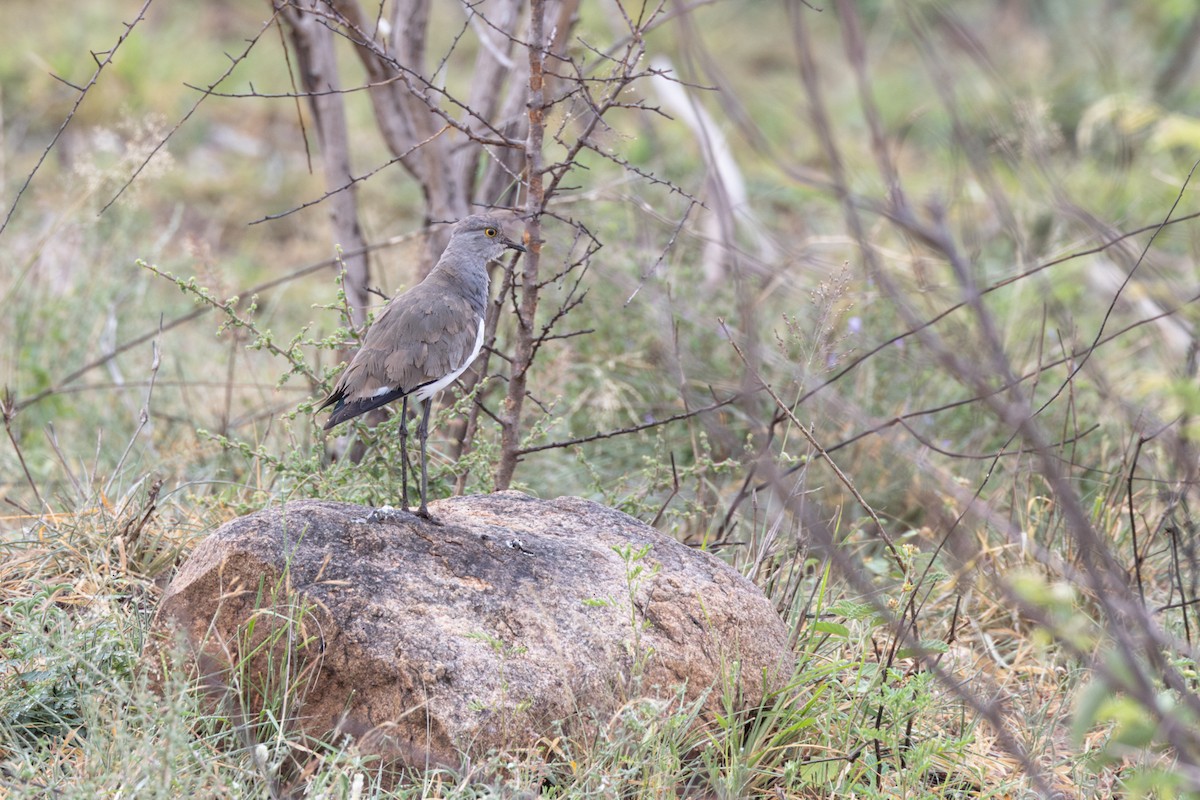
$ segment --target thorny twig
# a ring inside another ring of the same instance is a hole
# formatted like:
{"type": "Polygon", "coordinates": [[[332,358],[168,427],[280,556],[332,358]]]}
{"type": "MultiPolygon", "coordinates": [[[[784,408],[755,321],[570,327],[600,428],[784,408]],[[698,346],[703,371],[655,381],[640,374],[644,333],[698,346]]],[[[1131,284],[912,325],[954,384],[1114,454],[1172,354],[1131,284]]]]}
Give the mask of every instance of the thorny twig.
{"type": "Polygon", "coordinates": [[[153,0],[146,0],[133,22],[123,23],[126,29],[118,38],[115,44],[108,51],[92,52],[93,59],[98,66],[87,83],[81,87],[70,83],[60,78],[59,80],[77,91],[78,95],[74,104],[20,187],[0,227],[0,235],[6,229],[24,193],[75,115],[90,89],[95,85],[104,69],[111,64],[118,50],[132,33],[135,26],[142,21],[153,0]],[[105,56],[103,60],[99,59],[100,54],[105,56]]]}
{"type": "MultiPolygon", "coordinates": [[[[112,197],[100,210],[99,214],[104,214],[122,195],[125,191],[137,178],[154,157],[193,115],[209,94],[203,94],[177,122],[174,127],[161,138],[112,197]]],[[[250,38],[244,50],[235,57],[230,57],[230,63],[227,69],[208,87],[210,91],[223,82],[249,55],[267,29],[275,23],[276,12],[265,22],[254,36],[250,38]]]]}
{"type": "Polygon", "coordinates": [[[538,452],[575,446],[639,432],[685,420],[705,414],[737,402],[741,396],[735,395],[726,399],[695,409],[684,412],[659,420],[654,420],[633,426],[555,442],[542,445],[531,446],[518,451],[518,456],[523,456],[538,452]]]}

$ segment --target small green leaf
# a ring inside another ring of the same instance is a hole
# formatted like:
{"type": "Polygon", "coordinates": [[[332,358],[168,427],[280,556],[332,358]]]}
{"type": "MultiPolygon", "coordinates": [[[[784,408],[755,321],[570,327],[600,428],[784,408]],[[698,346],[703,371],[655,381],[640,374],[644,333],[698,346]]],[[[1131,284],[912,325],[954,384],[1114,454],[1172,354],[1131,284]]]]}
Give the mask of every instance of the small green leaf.
{"type": "Polygon", "coordinates": [[[849,638],[849,629],[844,625],[837,623],[823,620],[814,622],[811,627],[814,632],[817,632],[845,638],[849,638]]]}
{"type": "Polygon", "coordinates": [[[874,606],[864,603],[858,603],[846,600],[842,600],[831,606],[828,610],[830,614],[843,617],[852,620],[861,620],[866,618],[875,612],[874,606]]]}

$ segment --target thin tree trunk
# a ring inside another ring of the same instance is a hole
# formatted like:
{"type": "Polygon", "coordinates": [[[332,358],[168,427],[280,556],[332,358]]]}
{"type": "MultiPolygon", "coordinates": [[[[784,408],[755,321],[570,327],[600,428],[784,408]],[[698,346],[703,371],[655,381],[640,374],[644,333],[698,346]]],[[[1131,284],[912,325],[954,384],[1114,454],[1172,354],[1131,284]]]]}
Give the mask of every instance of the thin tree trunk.
{"type": "Polygon", "coordinates": [[[521,414],[526,391],[528,369],[531,365],[536,337],[535,319],[538,300],[538,270],[540,259],[540,217],[544,200],[543,178],[544,98],[543,62],[546,39],[544,32],[545,0],[531,0],[528,115],[529,125],[526,147],[526,174],[528,185],[526,200],[526,224],[528,253],[523,257],[521,291],[516,332],[516,344],[507,393],[500,415],[502,425],[500,458],[495,479],[496,490],[509,488],[518,460],[521,414]]]}
{"type": "Polygon", "coordinates": [[[342,96],[336,92],[341,88],[338,70],[333,32],[315,16],[291,5],[280,3],[279,7],[288,27],[299,65],[300,77],[316,123],[326,187],[330,191],[347,186],[327,199],[336,241],[347,254],[344,258],[346,273],[344,288],[354,324],[361,325],[365,322],[366,309],[370,302],[367,290],[369,271],[365,242],[357,215],[356,187],[351,184],[352,176],[347,125],[342,96]]]}
{"type": "MultiPolygon", "coordinates": [[[[355,51],[366,71],[378,128],[388,148],[415,179],[423,192],[427,214],[426,222],[458,220],[469,212],[469,203],[463,187],[452,169],[454,148],[462,142],[461,134],[445,129],[446,122],[438,113],[439,95],[425,83],[425,43],[429,18],[429,0],[409,0],[395,4],[391,21],[392,29],[387,47],[370,37],[375,30],[374,21],[355,0],[326,0],[355,42],[355,51]]],[[[450,226],[435,226],[427,237],[422,273],[430,270],[448,241],[450,226]]]]}

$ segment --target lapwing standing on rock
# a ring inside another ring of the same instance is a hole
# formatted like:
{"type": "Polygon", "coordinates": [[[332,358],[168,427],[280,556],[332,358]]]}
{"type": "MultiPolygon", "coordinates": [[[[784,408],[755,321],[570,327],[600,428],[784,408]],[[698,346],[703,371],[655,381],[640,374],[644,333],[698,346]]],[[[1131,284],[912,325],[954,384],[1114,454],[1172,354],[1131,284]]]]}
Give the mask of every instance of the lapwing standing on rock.
{"type": "Polygon", "coordinates": [[[436,394],[456,380],[476,358],[484,341],[485,312],[489,296],[488,262],[499,257],[507,248],[526,253],[527,248],[507,237],[499,219],[489,215],[473,215],[460,220],[452,230],[448,245],[435,266],[423,281],[392,299],[366,332],[361,348],[341,375],[333,391],[317,410],[334,406],[325,429],[401,398],[402,505],[408,511],[406,455],[407,451],[407,405],[410,396],[423,404],[418,432],[421,452],[420,516],[428,520],[426,448],[431,401],[436,394]]]}

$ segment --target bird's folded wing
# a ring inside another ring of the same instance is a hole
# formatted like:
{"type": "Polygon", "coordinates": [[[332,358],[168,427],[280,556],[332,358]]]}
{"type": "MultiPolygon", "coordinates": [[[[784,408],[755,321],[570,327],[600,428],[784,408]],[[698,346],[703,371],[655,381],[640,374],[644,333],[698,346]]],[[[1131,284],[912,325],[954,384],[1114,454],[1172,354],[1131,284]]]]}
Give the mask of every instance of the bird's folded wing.
{"type": "Polygon", "coordinates": [[[443,294],[430,297],[421,292],[410,292],[375,322],[355,359],[363,370],[360,387],[355,396],[367,396],[386,388],[410,392],[460,369],[473,350],[478,333],[479,319],[468,303],[460,298],[443,294]]]}

